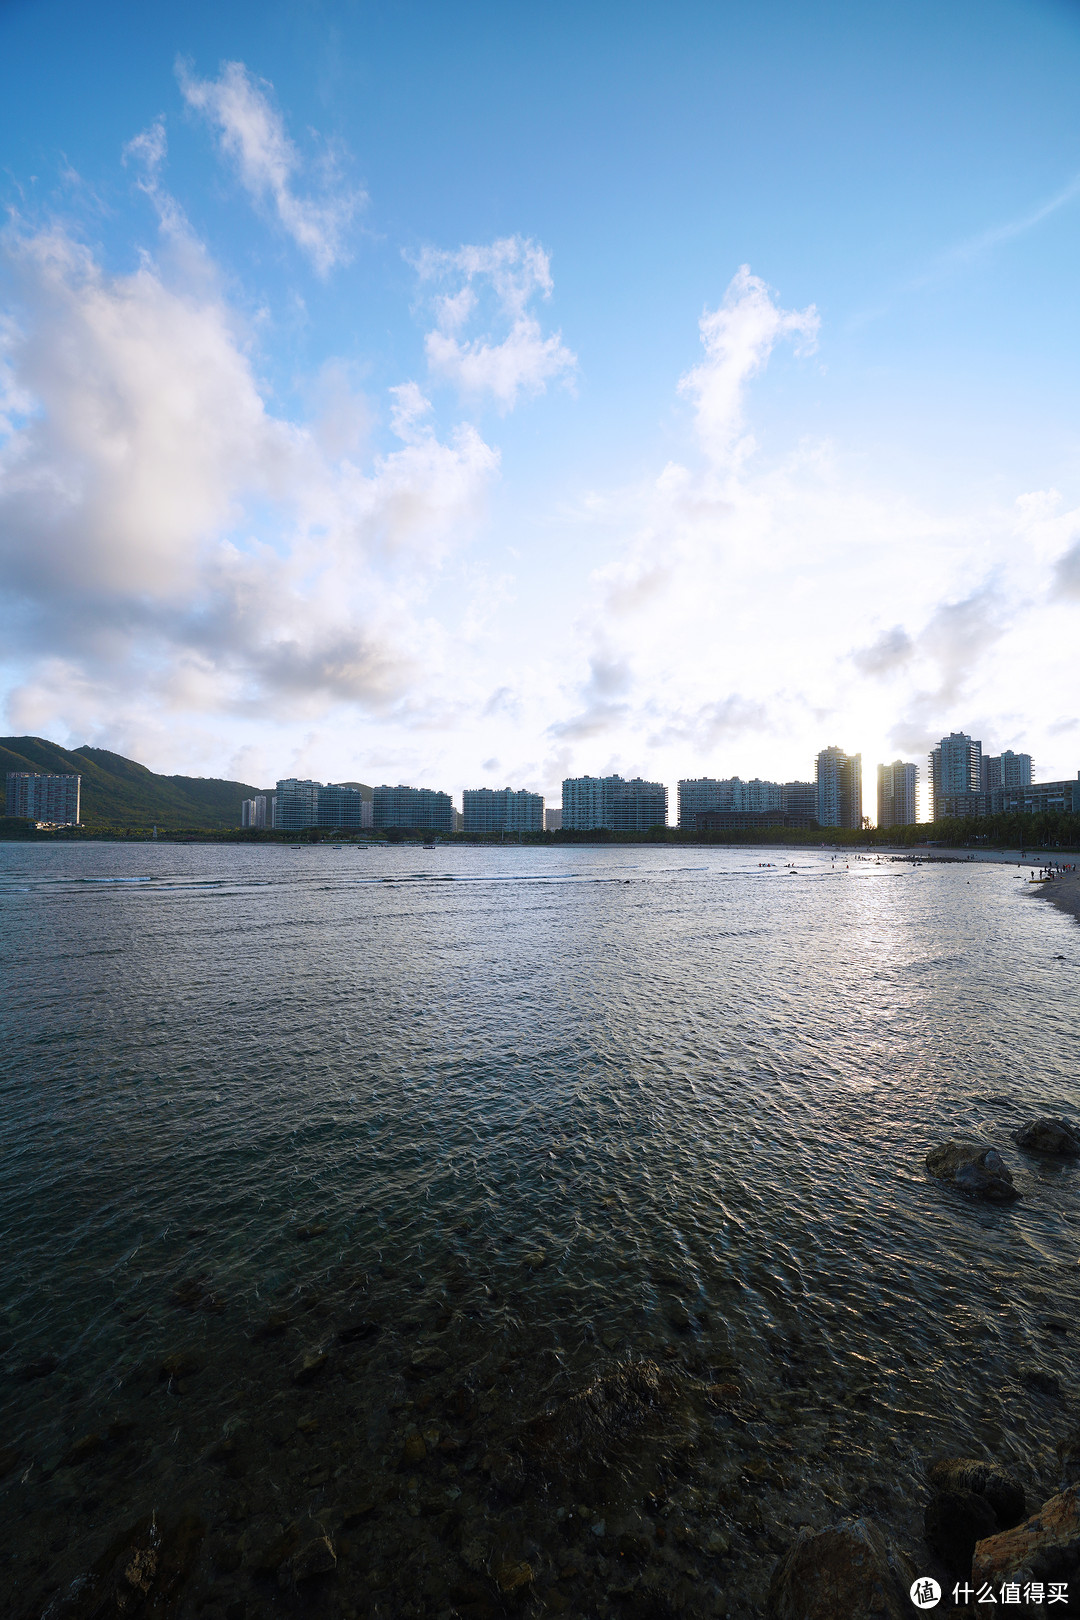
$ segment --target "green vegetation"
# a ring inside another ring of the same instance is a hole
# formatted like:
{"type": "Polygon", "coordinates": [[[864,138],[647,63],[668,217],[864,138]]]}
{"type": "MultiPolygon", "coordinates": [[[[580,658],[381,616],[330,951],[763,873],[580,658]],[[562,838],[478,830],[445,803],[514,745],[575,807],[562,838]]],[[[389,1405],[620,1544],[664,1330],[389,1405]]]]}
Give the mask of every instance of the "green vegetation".
{"type": "MultiPolygon", "coordinates": [[[[86,746],[70,751],[37,737],[0,737],[0,791],[7,771],[81,774],[82,780],[81,816],[86,830],[150,829],[155,823],[163,833],[184,829],[222,830],[239,828],[242,801],[266,790],[245,783],[209,778],[158,775],[138,763],[106,750],[86,746]]],[[[5,816],[0,817],[0,837],[17,836],[16,827],[26,830],[26,825],[5,816]]]]}

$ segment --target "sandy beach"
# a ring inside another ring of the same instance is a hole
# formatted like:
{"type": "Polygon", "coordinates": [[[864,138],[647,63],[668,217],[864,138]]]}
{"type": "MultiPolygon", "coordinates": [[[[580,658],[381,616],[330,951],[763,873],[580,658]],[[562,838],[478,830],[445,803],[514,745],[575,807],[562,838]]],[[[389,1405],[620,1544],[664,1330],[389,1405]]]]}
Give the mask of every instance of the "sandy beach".
{"type": "Polygon", "coordinates": [[[1048,901],[1075,918],[1080,919],[1080,870],[1039,884],[1031,884],[1028,891],[1035,896],[1048,901]]]}

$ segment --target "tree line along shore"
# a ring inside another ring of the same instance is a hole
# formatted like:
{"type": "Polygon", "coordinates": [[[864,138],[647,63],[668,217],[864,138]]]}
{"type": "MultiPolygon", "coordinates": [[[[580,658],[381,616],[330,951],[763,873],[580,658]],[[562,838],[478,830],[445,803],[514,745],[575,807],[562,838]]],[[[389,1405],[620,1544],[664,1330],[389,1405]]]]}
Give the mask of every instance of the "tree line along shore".
{"type": "Polygon", "coordinates": [[[20,818],[0,816],[0,839],[43,842],[164,840],[215,843],[298,845],[327,843],[373,845],[438,841],[439,845],[516,845],[546,847],[578,845],[770,846],[788,848],[939,848],[1071,852],[1080,851],[1080,815],[1052,812],[1044,814],[957,818],[900,827],[862,829],[765,827],[750,830],[706,832],[658,826],[642,832],[564,830],[515,834],[432,833],[426,829],[350,830],[309,828],[299,832],[214,826],[89,820],[83,826],[43,830],[20,818]]]}

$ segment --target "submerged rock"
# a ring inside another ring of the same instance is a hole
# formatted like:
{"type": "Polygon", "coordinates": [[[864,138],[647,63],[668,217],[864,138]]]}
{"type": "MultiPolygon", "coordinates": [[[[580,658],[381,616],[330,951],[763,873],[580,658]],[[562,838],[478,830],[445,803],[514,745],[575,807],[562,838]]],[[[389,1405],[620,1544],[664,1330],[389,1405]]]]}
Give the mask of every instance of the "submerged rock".
{"type": "Polygon", "coordinates": [[[1039,1393],[1051,1396],[1057,1396],[1061,1393],[1059,1380],[1055,1374],[1048,1370],[1029,1363],[1020,1369],[1020,1379],[1029,1388],[1039,1393]]]}
{"type": "Polygon", "coordinates": [[[1080,1564],[1080,1486],[1074,1486],[1046,1502],[1031,1518],[1021,1525],[980,1541],[976,1546],[972,1569],[972,1582],[980,1586],[985,1582],[997,1587],[1004,1578],[1041,1581],[1060,1580],[1075,1582],[1080,1564]]]}
{"type": "Polygon", "coordinates": [[[525,1451],[549,1465],[580,1472],[603,1466],[609,1450],[625,1437],[644,1426],[654,1415],[672,1406],[678,1393],[675,1378],[651,1362],[624,1365],[600,1377],[591,1385],[533,1419],[524,1428],[520,1439],[525,1451]]]}
{"type": "Polygon", "coordinates": [[[378,1337],[382,1331],[381,1325],[363,1317],[352,1319],[341,1327],[338,1332],[338,1341],[342,1344],[348,1345],[361,1343],[378,1337]]]}
{"type": "Polygon", "coordinates": [[[1080,1129],[1059,1117],[1044,1116],[1027,1122],[1013,1133],[1013,1139],[1024,1150],[1068,1157],[1080,1157],[1080,1129]]]}
{"type": "Polygon", "coordinates": [[[1020,1197],[1007,1166],[996,1150],[972,1141],[953,1139],[934,1148],[926,1155],[925,1164],[930,1174],[953,1185],[969,1196],[996,1202],[1008,1202],[1020,1197]]]}
{"type": "Polygon", "coordinates": [[[421,1379],[445,1372],[449,1366],[449,1358],[444,1351],[435,1346],[430,1346],[415,1351],[404,1369],[405,1377],[413,1379],[421,1379]]]}
{"type": "Polygon", "coordinates": [[[818,1531],[802,1530],[773,1573],[766,1605],[767,1620],[908,1620],[913,1611],[908,1592],[917,1572],[873,1520],[860,1518],[818,1531]]]}
{"type": "Polygon", "coordinates": [[[293,1580],[298,1584],[333,1573],[338,1565],[332,1542],[324,1535],[312,1539],[301,1547],[293,1555],[291,1565],[293,1580]]]}
{"type": "Polygon", "coordinates": [[[50,1620],[103,1620],[107,1616],[166,1616],[175,1614],[182,1590],[197,1558],[206,1527],[201,1519],[189,1512],[170,1522],[160,1523],[154,1514],[138,1521],[114,1541],[93,1567],[72,1583],[65,1595],[49,1605],[50,1620]]]}
{"type": "Polygon", "coordinates": [[[534,1577],[533,1570],[528,1562],[509,1559],[497,1565],[494,1571],[494,1577],[501,1593],[507,1595],[524,1593],[532,1584],[534,1577]]]}
{"type": "Polygon", "coordinates": [[[49,1375],[56,1370],[59,1364],[58,1358],[50,1354],[46,1354],[25,1363],[17,1369],[15,1376],[20,1382],[29,1382],[49,1375]]]}
{"type": "Polygon", "coordinates": [[[177,1351],[165,1357],[159,1367],[159,1378],[170,1381],[184,1379],[201,1370],[203,1364],[201,1359],[194,1351],[177,1351]]]}
{"type": "Polygon", "coordinates": [[[100,1449],[104,1443],[102,1436],[99,1432],[95,1431],[86,1434],[72,1444],[62,1458],[61,1467],[71,1467],[79,1465],[100,1449]]]}
{"type": "Polygon", "coordinates": [[[927,1545],[935,1552],[952,1576],[968,1577],[977,1541],[996,1533],[1000,1527],[994,1510],[986,1497],[969,1490],[946,1490],[932,1497],[926,1508],[924,1518],[924,1534],[927,1545]]]}
{"type": "Polygon", "coordinates": [[[929,1482],[934,1492],[971,1492],[986,1498],[996,1517],[998,1530],[1009,1529],[1026,1518],[1027,1506],[1023,1488],[1015,1478],[996,1462],[970,1458],[946,1458],[934,1464],[929,1471],[929,1482]]]}
{"type": "Polygon", "coordinates": [[[328,1360],[328,1356],[326,1352],[317,1349],[309,1352],[304,1356],[293,1374],[293,1382],[299,1385],[305,1385],[318,1377],[326,1367],[328,1360]]]}

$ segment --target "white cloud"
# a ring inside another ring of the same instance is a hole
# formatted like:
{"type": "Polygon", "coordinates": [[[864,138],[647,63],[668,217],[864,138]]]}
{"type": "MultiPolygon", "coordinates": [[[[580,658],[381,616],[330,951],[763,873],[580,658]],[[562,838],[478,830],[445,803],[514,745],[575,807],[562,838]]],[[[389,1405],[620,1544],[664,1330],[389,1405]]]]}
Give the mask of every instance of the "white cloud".
{"type": "Polygon", "coordinates": [[[232,163],[243,186],[257,203],[271,205],[283,227],[322,275],[348,260],[347,234],[357,212],[367,199],[362,191],[342,183],[333,153],[324,153],[319,194],[300,195],[296,184],[304,163],[286,131],[283,118],[271,100],[272,86],[253,77],[242,62],[225,62],[217,80],[196,79],[185,62],[177,62],[177,76],[187,104],[215,127],[222,151],[232,163]]]}
{"type": "Polygon", "coordinates": [[[467,423],[443,440],[432,429],[412,430],[424,403],[406,388],[395,401],[407,442],[363,465],[327,447],[356,444],[352,422],[337,436],[324,417],[364,414],[338,374],[317,426],[275,415],[267,405],[238,324],[203,262],[191,280],[185,255],[164,266],[146,258],[131,275],[109,275],[85,247],[56,229],[4,238],[5,263],[16,296],[3,330],[6,434],[0,445],[0,580],[7,607],[5,649],[30,661],[9,700],[12,715],[58,711],[66,691],[71,714],[84,712],[79,694],[93,685],[99,706],[128,712],[259,713],[270,701],[280,713],[323,712],[341,702],[381,711],[407,702],[417,682],[439,678],[445,663],[445,638],[424,616],[428,583],[449,547],[467,535],[499,457],[467,423]]]}
{"type": "Polygon", "coordinates": [[[707,358],[680,380],[679,390],[694,400],[698,440],[709,459],[718,467],[736,466],[753,449],[753,439],[740,437],[743,421],[743,395],[746,382],[764,366],[778,340],[791,337],[800,340],[803,353],[814,347],[820,323],[814,306],[801,311],[784,311],[777,306],[766,284],[742,265],[730,284],[721,307],[704,313],[698,325],[707,358]]]}
{"type": "Polygon", "coordinates": [[[894,488],[878,487],[834,445],[805,441],[784,453],[747,458],[745,388],[783,336],[811,342],[818,326],[813,311],[785,312],[759,280],[743,269],[702,327],[707,359],[679,385],[696,403],[695,442],[707,452],[703,468],[670,460],[651,481],[588,495],[574,515],[581,554],[607,553],[578,602],[575,619],[551,658],[560,678],[547,733],[563,744],[559,765],[572,773],[599,768],[598,739],[609,764],[630,763],[669,783],[686,774],[808,777],[816,750],[829,742],[864,751],[867,771],[901,745],[917,758],[946,730],[982,728],[987,747],[1026,746],[1048,762],[1062,751],[1040,718],[1045,690],[1069,690],[1076,637],[1064,617],[1080,588],[1078,520],[1053,490],[1024,495],[1012,506],[979,497],[934,511],[894,488]],[[623,689],[612,697],[596,690],[591,666],[598,656],[622,671],[623,689]],[[1042,606],[1042,579],[1050,584],[1049,607],[1042,606]]]}
{"type": "Polygon", "coordinates": [[[513,408],[520,394],[541,394],[551,380],[570,377],[577,366],[576,357],[562,344],[560,332],[545,336],[530,306],[535,298],[549,298],[553,286],[548,256],[535,242],[515,236],[484,246],[465,246],[453,252],[426,250],[415,263],[423,282],[451,283],[455,289],[435,297],[436,327],[426,335],[425,348],[431,373],[455,383],[466,396],[492,395],[503,409],[513,408]],[[464,329],[478,312],[489,314],[493,325],[509,331],[497,342],[492,331],[470,339],[461,335],[464,329]]]}

